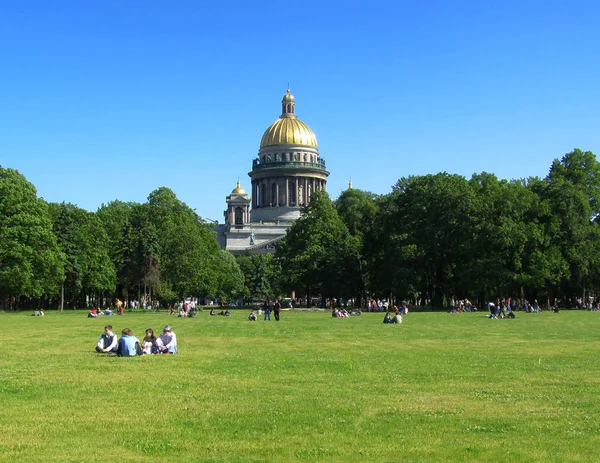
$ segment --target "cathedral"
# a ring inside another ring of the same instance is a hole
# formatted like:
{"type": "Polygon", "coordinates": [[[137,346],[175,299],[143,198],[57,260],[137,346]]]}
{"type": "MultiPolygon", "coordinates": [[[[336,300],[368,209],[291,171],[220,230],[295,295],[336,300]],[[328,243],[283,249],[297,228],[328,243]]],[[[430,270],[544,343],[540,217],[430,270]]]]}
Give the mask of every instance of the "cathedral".
{"type": "Polygon", "coordinates": [[[222,249],[226,249],[237,255],[251,255],[272,252],[296,219],[300,217],[302,208],[309,202],[313,191],[326,189],[326,184],[329,173],[326,169],[325,160],[320,157],[316,137],[312,130],[296,116],[294,97],[288,89],[282,100],[282,112],[280,117],[267,128],[262,137],[257,157],[252,161],[252,170],[248,173],[251,185],[250,195],[245,191],[238,180],[237,185],[226,198],[227,207],[224,213],[224,223],[216,226],[217,240],[222,249]]]}

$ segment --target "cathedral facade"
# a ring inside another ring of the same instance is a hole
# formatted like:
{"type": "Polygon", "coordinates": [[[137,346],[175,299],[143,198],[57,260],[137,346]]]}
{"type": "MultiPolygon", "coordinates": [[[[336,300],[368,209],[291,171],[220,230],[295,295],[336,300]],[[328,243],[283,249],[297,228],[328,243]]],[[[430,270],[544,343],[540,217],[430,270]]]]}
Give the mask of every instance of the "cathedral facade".
{"type": "Polygon", "coordinates": [[[215,227],[219,245],[235,254],[248,255],[272,252],[296,219],[300,217],[302,208],[309,203],[313,191],[326,190],[326,184],[329,173],[326,169],[325,160],[320,157],[316,137],[312,130],[295,115],[295,99],[288,89],[282,100],[282,112],[280,117],[267,128],[262,137],[257,157],[252,162],[252,169],[249,173],[251,188],[249,194],[243,189],[239,181],[229,196],[226,197],[227,208],[224,213],[225,222],[215,227]]]}

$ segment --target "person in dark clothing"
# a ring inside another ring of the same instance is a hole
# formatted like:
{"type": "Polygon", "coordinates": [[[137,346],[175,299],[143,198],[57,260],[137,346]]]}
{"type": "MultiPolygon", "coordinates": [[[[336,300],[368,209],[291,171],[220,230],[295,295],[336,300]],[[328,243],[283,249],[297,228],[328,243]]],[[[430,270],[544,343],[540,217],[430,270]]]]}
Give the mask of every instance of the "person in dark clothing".
{"type": "Polygon", "coordinates": [[[277,299],[274,303],[273,309],[273,313],[276,321],[279,321],[280,319],[280,304],[278,300],[277,299]]]}

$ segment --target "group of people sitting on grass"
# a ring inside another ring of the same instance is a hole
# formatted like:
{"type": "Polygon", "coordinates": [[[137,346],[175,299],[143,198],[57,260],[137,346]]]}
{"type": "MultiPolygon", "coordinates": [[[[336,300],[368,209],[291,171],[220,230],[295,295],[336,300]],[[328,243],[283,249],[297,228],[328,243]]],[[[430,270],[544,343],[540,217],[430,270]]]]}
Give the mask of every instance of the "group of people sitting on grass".
{"type": "MultiPolygon", "coordinates": [[[[88,318],[98,318],[98,317],[103,315],[110,316],[114,316],[115,314],[113,311],[108,308],[104,310],[100,310],[95,308],[92,308],[88,314],[88,318]]],[[[123,313],[123,309],[121,305],[118,310],[117,314],[122,315],[123,313]]]]}
{"type": "Polygon", "coordinates": [[[156,337],[153,330],[149,328],[145,331],[145,336],[141,342],[133,333],[129,328],[124,328],[120,338],[114,333],[112,325],[105,325],[104,332],[100,337],[96,349],[97,353],[115,354],[122,357],[128,357],[140,355],[161,354],[169,355],[177,353],[177,338],[170,325],[164,327],[162,334],[156,337]]]}
{"type": "Polygon", "coordinates": [[[344,308],[333,308],[331,312],[333,318],[347,318],[351,316],[350,312],[344,308]]]}
{"type": "MultiPolygon", "coordinates": [[[[387,311],[384,317],[383,323],[386,324],[400,324],[403,322],[403,318],[399,310],[395,310],[394,316],[391,315],[390,311],[387,311]]],[[[397,309],[397,307],[394,308],[397,309]]]]}
{"type": "Polygon", "coordinates": [[[35,310],[33,314],[32,312],[32,316],[45,316],[44,310],[41,307],[39,310],[35,310]]]}
{"type": "Polygon", "coordinates": [[[210,310],[210,316],[224,316],[228,317],[231,316],[231,312],[227,308],[224,312],[222,309],[219,313],[216,312],[214,308],[210,310]]]}

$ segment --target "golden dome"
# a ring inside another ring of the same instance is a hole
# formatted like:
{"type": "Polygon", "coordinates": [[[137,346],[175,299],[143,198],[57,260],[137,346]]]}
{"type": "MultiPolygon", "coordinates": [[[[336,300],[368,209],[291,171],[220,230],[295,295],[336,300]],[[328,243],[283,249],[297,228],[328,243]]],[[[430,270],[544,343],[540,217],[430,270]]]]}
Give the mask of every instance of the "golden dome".
{"type": "Polygon", "coordinates": [[[231,194],[244,195],[246,195],[247,194],[245,190],[241,187],[240,182],[238,179],[236,188],[233,190],[232,190],[231,194]]]}
{"type": "Polygon", "coordinates": [[[315,134],[312,131],[305,123],[296,118],[287,118],[281,118],[274,122],[265,132],[261,140],[260,148],[273,145],[305,145],[317,148],[317,142],[315,134]]]}
{"type": "Polygon", "coordinates": [[[282,114],[279,119],[272,124],[264,133],[260,144],[260,148],[275,145],[303,145],[317,148],[317,143],[316,136],[310,128],[295,115],[295,99],[288,89],[282,100],[282,114]]]}

